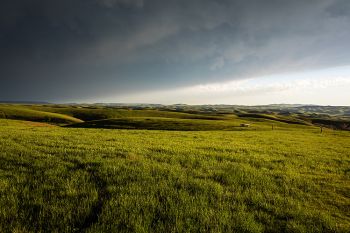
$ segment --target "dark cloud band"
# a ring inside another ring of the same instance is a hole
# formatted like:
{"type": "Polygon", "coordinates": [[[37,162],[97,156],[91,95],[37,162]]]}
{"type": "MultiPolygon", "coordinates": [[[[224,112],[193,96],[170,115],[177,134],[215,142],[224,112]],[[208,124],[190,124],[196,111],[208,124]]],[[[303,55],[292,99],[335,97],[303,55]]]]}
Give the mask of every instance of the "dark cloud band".
{"type": "Polygon", "coordinates": [[[13,0],[0,2],[0,54],[1,70],[0,99],[22,99],[60,101],[67,99],[81,99],[85,97],[100,96],[104,93],[117,93],[138,92],[142,90],[152,90],[251,77],[282,72],[295,71],[350,64],[350,3],[345,0],[319,0],[301,1],[219,0],[168,1],[152,0],[45,0],[13,0]]]}

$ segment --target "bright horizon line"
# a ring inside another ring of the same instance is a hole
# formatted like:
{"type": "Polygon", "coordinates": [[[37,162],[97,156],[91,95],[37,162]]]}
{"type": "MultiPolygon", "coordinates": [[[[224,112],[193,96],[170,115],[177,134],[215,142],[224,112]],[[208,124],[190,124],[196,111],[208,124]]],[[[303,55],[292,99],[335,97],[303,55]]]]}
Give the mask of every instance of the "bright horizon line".
{"type": "Polygon", "coordinates": [[[79,104],[84,105],[82,104],[95,105],[101,104],[112,105],[117,105],[119,104],[128,106],[129,105],[160,105],[167,106],[178,105],[199,106],[215,106],[219,105],[236,106],[252,106],[250,107],[259,106],[283,105],[293,105],[308,106],[337,107],[350,107],[350,105],[325,105],[321,104],[305,103],[280,103],[258,104],[225,104],[221,103],[211,104],[195,104],[179,103],[163,104],[159,103],[143,102],[66,102],[44,101],[4,101],[0,100],[0,104],[51,104],[64,105],[79,104]]]}

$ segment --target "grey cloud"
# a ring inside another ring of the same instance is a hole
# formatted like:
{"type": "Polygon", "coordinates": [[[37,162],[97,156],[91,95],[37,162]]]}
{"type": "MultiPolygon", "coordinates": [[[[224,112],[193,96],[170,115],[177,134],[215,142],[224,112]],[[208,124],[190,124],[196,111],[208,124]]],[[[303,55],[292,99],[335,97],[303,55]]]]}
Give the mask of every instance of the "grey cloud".
{"type": "Polygon", "coordinates": [[[326,9],[329,14],[334,17],[350,17],[350,13],[349,15],[350,9],[350,1],[346,0],[342,0],[336,3],[337,4],[332,4],[326,9]]]}
{"type": "Polygon", "coordinates": [[[118,6],[131,7],[143,7],[144,3],[144,1],[142,0],[97,0],[98,3],[110,8],[118,6]]]}
{"type": "Polygon", "coordinates": [[[138,92],[142,90],[152,90],[251,77],[282,72],[289,72],[350,64],[350,13],[349,0],[314,0],[304,1],[270,0],[266,1],[256,0],[181,0],[175,1],[153,0],[64,0],[60,1],[46,0],[32,0],[28,1],[14,0],[0,2],[0,60],[2,66],[1,72],[0,99],[17,98],[29,98],[51,100],[60,100],[98,96],[108,93],[138,92]]]}

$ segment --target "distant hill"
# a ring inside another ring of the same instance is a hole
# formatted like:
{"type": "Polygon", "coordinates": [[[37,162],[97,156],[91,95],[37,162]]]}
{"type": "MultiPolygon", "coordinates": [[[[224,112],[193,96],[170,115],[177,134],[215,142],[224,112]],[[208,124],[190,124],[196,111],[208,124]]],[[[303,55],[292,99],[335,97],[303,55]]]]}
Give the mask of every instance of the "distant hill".
{"type": "Polygon", "coordinates": [[[350,130],[350,106],[344,106],[293,105],[276,104],[272,105],[256,106],[220,105],[195,105],[175,104],[177,105],[119,104],[114,105],[108,104],[50,104],[43,102],[32,104],[28,100],[25,104],[14,103],[0,104],[0,118],[14,119],[52,123],[50,124],[69,125],[74,124],[74,127],[111,128],[127,128],[150,129],[164,129],[173,130],[177,129],[186,130],[217,130],[232,129],[231,121],[236,121],[236,123],[263,122],[270,127],[278,122],[287,124],[316,126],[342,130],[350,130]],[[196,121],[187,121],[184,119],[191,119],[196,121]],[[226,121],[223,126],[221,121],[226,121]],[[151,119],[141,119],[143,118],[153,118],[151,119]],[[210,120],[200,122],[200,120],[210,120]]]}

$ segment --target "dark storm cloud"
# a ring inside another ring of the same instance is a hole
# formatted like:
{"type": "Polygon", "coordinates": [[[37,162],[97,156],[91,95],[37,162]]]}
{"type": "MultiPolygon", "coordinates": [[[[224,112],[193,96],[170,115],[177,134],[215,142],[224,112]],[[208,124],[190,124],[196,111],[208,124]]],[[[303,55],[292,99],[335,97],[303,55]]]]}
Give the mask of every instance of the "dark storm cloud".
{"type": "Polygon", "coordinates": [[[1,70],[0,99],[36,99],[58,101],[115,95],[143,90],[149,90],[252,77],[269,74],[350,64],[350,5],[348,0],[313,0],[303,1],[265,0],[181,0],[175,1],[145,0],[12,0],[0,2],[0,54],[1,70]]]}

